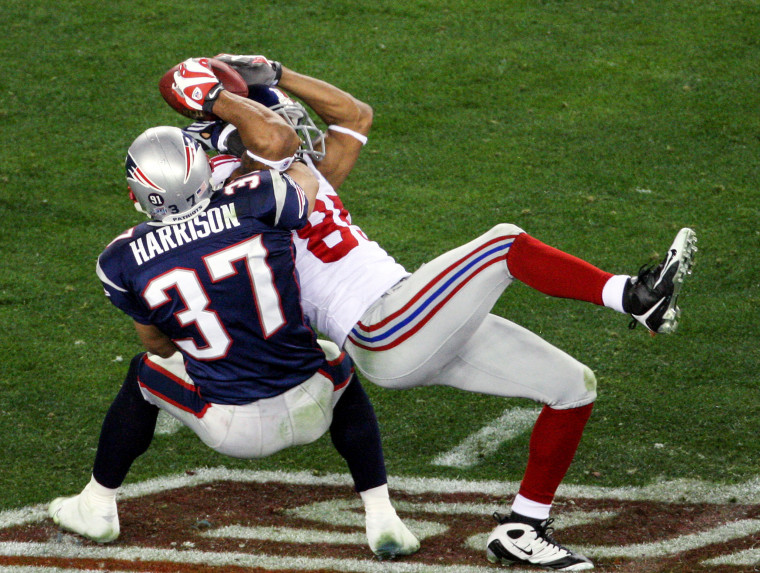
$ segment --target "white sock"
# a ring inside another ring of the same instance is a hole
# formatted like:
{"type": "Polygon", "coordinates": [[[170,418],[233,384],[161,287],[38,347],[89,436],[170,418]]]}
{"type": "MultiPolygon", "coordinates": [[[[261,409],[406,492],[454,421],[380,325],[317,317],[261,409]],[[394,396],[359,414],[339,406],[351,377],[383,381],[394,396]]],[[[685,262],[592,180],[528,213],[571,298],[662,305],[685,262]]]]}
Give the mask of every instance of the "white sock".
{"type": "Polygon", "coordinates": [[[387,483],[382,485],[359,493],[360,495],[367,513],[376,512],[387,512],[391,511],[395,513],[395,510],[390,501],[387,483]]]}
{"type": "Polygon", "coordinates": [[[118,488],[114,489],[103,486],[96,481],[92,476],[90,481],[83,491],[83,494],[87,495],[89,499],[99,504],[106,504],[110,505],[111,503],[115,502],[118,488]]]}
{"type": "Polygon", "coordinates": [[[544,504],[533,501],[517,493],[511,509],[514,512],[524,516],[543,521],[549,517],[551,508],[551,504],[544,504]]]}
{"type": "Polygon", "coordinates": [[[622,313],[626,313],[623,307],[623,296],[624,288],[630,276],[628,275],[615,275],[609,279],[603,287],[602,298],[604,306],[615,310],[622,313]]]}

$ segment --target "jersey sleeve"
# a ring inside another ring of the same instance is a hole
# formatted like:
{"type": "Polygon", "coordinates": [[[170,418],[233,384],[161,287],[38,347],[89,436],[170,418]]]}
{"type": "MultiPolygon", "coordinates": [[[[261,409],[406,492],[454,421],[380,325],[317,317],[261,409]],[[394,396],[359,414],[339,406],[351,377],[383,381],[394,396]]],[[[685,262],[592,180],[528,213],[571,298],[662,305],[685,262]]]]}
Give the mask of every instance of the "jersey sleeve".
{"type": "Polygon", "coordinates": [[[244,177],[234,181],[227,187],[234,188],[243,184],[249,186],[249,191],[245,194],[248,198],[251,214],[267,225],[274,228],[288,231],[301,229],[307,222],[308,201],[302,188],[288,175],[274,170],[256,172],[250,176],[244,177]]]}
{"type": "Polygon", "coordinates": [[[141,324],[149,324],[149,310],[141,299],[132,293],[126,284],[123,276],[119,269],[123,267],[120,262],[119,251],[113,244],[99,256],[96,267],[96,273],[104,288],[105,294],[112,304],[141,324]]]}
{"type": "Polygon", "coordinates": [[[271,172],[273,180],[278,179],[284,184],[285,190],[285,197],[282,202],[283,206],[275,223],[275,227],[291,230],[297,230],[303,227],[307,223],[308,201],[302,188],[289,175],[272,170],[271,172]]]}

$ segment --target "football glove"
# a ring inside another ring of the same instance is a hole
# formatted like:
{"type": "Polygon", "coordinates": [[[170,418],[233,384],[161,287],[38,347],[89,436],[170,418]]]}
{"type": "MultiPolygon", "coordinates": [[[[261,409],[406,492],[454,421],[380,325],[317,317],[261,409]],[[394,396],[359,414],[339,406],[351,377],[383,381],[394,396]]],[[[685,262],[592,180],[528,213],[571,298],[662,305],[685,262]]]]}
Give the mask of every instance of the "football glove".
{"type": "Polygon", "coordinates": [[[207,152],[213,151],[231,154],[241,158],[247,150],[237,129],[234,125],[221,121],[199,121],[183,128],[187,133],[202,145],[207,152]]]}
{"type": "Polygon", "coordinates": [[[215,56],[215,58],[229,65],[239,73],[243,78],[247,85],[262,85],[273,86],[277,84],[282,74],[282,64],[276,61],[270,60],[261,55],[232,55],[223,53],[215,56]]]}
{"type": "Polygon", "coordinates": [[[220,131],[224,127],[225,123],[221,121],[200,121],[190,124],[182,129],[203,146],[205,151],[217,151],[216,142],[220,131]]]}
{"type": "Polygon", "coordinates": [[[181,63],[174,75],[174,81],[173,88],[179,99],[188,109],[210,113],[217,98],[224,88],[212,71],[210,64],[207,58],[194,59],[190,58],[181,63]]]}

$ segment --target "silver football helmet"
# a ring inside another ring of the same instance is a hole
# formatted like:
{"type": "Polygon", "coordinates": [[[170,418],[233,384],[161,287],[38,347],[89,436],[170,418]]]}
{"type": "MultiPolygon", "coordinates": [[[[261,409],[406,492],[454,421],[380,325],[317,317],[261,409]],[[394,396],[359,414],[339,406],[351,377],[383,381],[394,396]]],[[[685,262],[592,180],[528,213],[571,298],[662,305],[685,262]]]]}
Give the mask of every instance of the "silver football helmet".
{"type": "Polygon", "coordinates": [[[200,214],[209,204],[213,191],[211,183],[211,170],[207,156],[200,144],[179,128],[163,126],[148,129],[134,140],[127,153],[125,164],[127,181],[137,209],[147,214],[151,219],[165,223],[175,223],[188,220],[200,214]]]}

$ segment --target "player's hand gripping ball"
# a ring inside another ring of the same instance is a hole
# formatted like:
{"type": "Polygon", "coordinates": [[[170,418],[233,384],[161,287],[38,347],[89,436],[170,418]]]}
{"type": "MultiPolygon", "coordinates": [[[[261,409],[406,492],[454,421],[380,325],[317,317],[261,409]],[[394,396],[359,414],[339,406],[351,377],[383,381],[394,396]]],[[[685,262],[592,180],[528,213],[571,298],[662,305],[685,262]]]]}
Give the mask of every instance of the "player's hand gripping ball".
{"type": "Polygon", "coordinates": [[[282,74],[282,65],[276,61],[267,59],[264,55],[234,55],[223,53],[215,55],[215,58],[229,65],[239,72],[248,86],[257,85],[273,86],[278,84],[282,74]]]}
{"type": "Polygon", "coordinates": [[[230,66],[221,61],[214,58],[189,59],[174,66],[163,74],[159,82],[159,89],[163,98],[174,110],[191,119],[210,121],[218,119],[214,114],[203,110],[203,103],[210,90],[220,83],[228,91],[244,97],[248,96],[248,86],[239,73],[230,66]],[[180,72],[178,78],[179,82],[175,82],[175,75],[180,72]],[[181,66],[185,66],[181,73],[181,66]],[[200,64],[205,61],[206,65],[200,64]]]}

